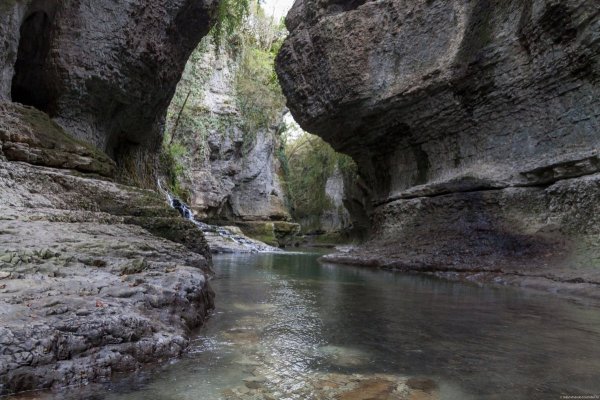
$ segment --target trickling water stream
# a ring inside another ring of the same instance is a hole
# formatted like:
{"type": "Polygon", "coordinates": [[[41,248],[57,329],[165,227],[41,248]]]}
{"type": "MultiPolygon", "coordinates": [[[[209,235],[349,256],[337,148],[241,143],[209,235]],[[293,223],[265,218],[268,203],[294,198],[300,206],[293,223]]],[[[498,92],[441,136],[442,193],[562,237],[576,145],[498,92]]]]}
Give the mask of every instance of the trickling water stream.
{"type": "Polygon", "coordinates": [[[419,275],[409,275],[362,268],[318,264],[316,255],[283,254],[219,255],[214,260],[217,278],[211,283],[217,294],[215,313],[195,338],[189,355],[152,373],[142,373],[73,395],[35,397],[40,399],[149,400],[236,399],[397,399],[406,398],[477,399],[559,399],[561,395],[600,395],[600,314],[596,308],[578,305],[550,295],[515,289],[455,283],[419,275]],[[384,378],[399,381],[390,397],[345,397],[336,391],[357,386],[362,382],[383,382],[384,378]],[[412,385],[429,391],[406,392],[406,378],[411,378],[412,385]]]}
{"type": "Polygon", "coordinates": [[[204,234],[213,253],[233,252],[237,253],[242,252],[254,253],[273,252],[280,252],[280,249],[250,238],[241,234],[237,234],[228,229],[218,226],[207,224],[196,219],[193,212],[189,206],[175,197],[168,191],[163,188],[159,179],[158,184],[159,190],[164,193],[170,206],[178,211],[182,217],[194,223],[204,234]]]}

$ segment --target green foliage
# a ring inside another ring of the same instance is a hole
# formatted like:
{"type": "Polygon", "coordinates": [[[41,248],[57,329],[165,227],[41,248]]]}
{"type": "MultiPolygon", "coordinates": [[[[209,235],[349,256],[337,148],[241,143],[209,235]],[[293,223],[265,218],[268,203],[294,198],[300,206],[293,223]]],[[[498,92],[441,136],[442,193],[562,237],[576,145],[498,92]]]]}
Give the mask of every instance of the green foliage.
{"type": "Polygon", "coordinates": [[[285,101],[277,80],[274,76],[273,59],[272,53],[256,48],[245,49],[236,84],[238,108],[241,114],[245,132],[249,133],[268,128],[277,123],[285,106],[285,101]]]}
{"type": "Polygon", "coordinates": [[[168,112],[166,136],[175,136],[175,142],[185,143],[189,150],[189,159],[196,164],[203,162],[203,153],[204,142],[210,132],[231,133],[238,128],[242,129],[245,148],[253,144],[258,131],[278,124],[285,105],[285,100],[279,86],[274,67],[276,52],[286,34],[284,25],[266,16],[258,4],[250,0],[227,0],[220,3],[220,21],[214,29],[212,37],[202,41],[190,57],[168,112]],[[235,103],[240,115],[228,115],[222,114],[215,116],[208,110],[203,108],[204,89],[214,72],[212,64],[206,62],[211,51],[215,51],[215,56],[227,54],[226,62],[231,62],[229,67],[234,74],[235,103]]]}
{"type": "Polygon", "coordinates": [[[285,174],[285,184],[288,202],[293,217],[297,220],[310,218],[319,219],[325,210],[330,210],[334,206],[325,191],[327,181],[338,167],[342,173],[355,173],[356,167],[352,159],[345,155],[338,153],[319,137],[304,133],[298,137],[286,142],[284,155],[279,155],[285,174]]]}
{"type": "Polygon", "coordinates": [[[224,39],[230,40],[233,36],[240,29],[249,13],[251,4],[250,0],[220,0],[217,12],[217,20],[211,31],[211,33],[218,52],[224,39]]]}
{"type": "Polygon", "coordinates": [[[280,23],[275,23],[272,18],[266,17],[262,9],[258,7],[253,12],[240,34],[241,42],[239,47],[241,60],[238,72],[236,76],[236,89],[237,105],[240,111],[246,142],[251,142],[257,131],[267,129],[280,122],[285,105],[285,99],[282,93],[274,67],[274,61],[282,41],[286,34],[285,27],[280,23]]]}
{"type": "Polygon", "coordinates": [[[189,193],[185,190],[183,188],[181,183],[184,176],[185,171],[182,160],[187,151],[185,147],[177,142],[170,145],[165,141],[162,151],[159,158],[160,166],[162,173],[166,180],[166,184],[170,192],[184,201],[189,201],[189,193]]]}

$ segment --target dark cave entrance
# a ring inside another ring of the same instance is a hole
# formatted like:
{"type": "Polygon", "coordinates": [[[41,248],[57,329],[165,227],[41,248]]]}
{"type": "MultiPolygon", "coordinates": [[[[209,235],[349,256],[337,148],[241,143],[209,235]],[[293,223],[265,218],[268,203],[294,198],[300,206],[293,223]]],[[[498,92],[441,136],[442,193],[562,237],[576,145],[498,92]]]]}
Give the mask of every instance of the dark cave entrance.
{"type": "Polygon", "coordinates": [[[46,83],[44,70],[46,58],[49,52],[50,44],[50,36],[51,20],[48,14],[43,11],[37,11],[28,16],[20,27],[20,39],[15,67],[15,74],[12,81],[11,93],[12,101],[35,107],[40,110],[45,112],[49,112],[51,97],[46,83]]]}

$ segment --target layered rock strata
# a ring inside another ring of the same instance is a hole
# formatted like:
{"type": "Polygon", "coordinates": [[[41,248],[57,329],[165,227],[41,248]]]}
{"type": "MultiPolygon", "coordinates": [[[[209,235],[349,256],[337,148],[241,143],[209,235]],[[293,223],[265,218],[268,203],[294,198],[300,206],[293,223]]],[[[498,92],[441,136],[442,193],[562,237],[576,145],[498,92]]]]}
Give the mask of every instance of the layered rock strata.
{"type": "Polygon", "coordinates": [[[277,69],[291,112],[303,128],[324,138],[337,150],[352,155],[365,182],[370,183],[370,202],[366,207],[371,220],[371,240],[360,250],[330,259],[412,270],[490,272],[542,276],[553,280],[600,283],[598,203],[600,196],[600,10],[594,0],[477,1],[393,0],[347,2],[297,0],[286,21],[291,33],[278,56],[277,69]]]}
{"type": "Polygon", "coordinates": [[[274,246],[289,244],[299,229],[298,225],[292,223],[284,202],[285,196],[280,179],[281,167],[277,154],[280,144],[276,126],[251,130],[246,126],[238,106],[238,96],[236,86],[241,61],[239,51],[221,48],[218,52],[210,38],[205,38],[195,51],[187,65],[170,108],[171,119],[168,128],[175,137],[173,143],[181,145],[183,154],[179,157],[183,169],[180,179],[181,188],[189,194],[189,204],[198,219],[221,225],[237,225],[248,235],[274,246]]]}
{"type": "Polygon", "coordinates": [[[118,184],[108,178],[114,170],[114,163],[91,146],[70,137],[42,112],[12,103],[2,103],[0,109],[0,180],[0,394],[35,389],[81,384],[106,378],[115,372],[133,370],[145,363],[159,361],[180,355],[187,346],[190,331],[202,324],[213,305],[213,294],[208,283],[210,274],[211,256],[203,236],[192,223],[181,218],[156,192],[118,184]]]}
{"type": "Polygon", "coordinates": [[[155,1],[139,0],[124,2],[89,0],[81,1],[1,0],[0,5],[0,47],[4,48],[0,60],[0,99],[13,101],[32,106],[49,114],[56,122],[73,136],[95,146],[116,160],[121,177],[151,186],[155,184],[154,173],[154,159],[160,147],[165,114],[184,67],[193,49],[210,28],[218,1],[167,0],[155,1]]]}
{"type": "Polygon", "coordinates": [[[155,162],[161,142],[166,111],[189,55],[210,28],[218,1],[84,1],[2,0],[0,8],[0,160],[0,393],[85,383],[107,377],[113,372],[135,369],[144,363],[177,356],[186,348],[190,330],[201,325],[213,304],[213,295],[207,282],[212,257],[202,233],[190,222],[183,219],[157,193],[116,183],[130,182],[149,187],[156,185],[155,162]]]}

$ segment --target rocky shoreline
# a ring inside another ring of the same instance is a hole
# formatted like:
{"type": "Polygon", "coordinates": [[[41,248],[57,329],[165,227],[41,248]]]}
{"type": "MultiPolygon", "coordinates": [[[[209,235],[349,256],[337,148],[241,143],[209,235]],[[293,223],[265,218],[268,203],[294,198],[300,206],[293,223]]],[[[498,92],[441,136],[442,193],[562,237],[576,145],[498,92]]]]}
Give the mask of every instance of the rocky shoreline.
{"type": "Polygon", "coordinates": [[[107,378],[114,372],[135,370],[145,363],[156,362],[181,355],[189,343],[189,332],[204,322],[213,306],[214,295],[208,282],[211,275],[211,254],[201,231],[168,206],[162,196],[156,192],[116,183],[110,178],[112,161],[90,146],[69,137],[42,112],[12,103],[6,103],[1,106],[0,147],[0,186],[3,192],[0,201],[0,395],[22,391],[82,384],[107,378]]]}
{"type": "Polygon", "coordinates": [[[397,264],[394,260],[380,256],[375,255],[375,251],[364,248],[355,248],[350,251],[338,252],[322,256],[320,260],[323,264],[331,264],[370,268],[375,268],[409,274],[423,274],[450,281],[474,284],[479,285],[508,286],[548,293],[579,303],[591,305],[600,305],[600,283],[592,281],[586,281],[581,278],[562,279],[552,274],[552,271],[548,271],[544,274],[536,275],[513,271],[505,271],[500,268],[491,270],[482,269],[475,266],[466,266],[460,269],[442,266],[422,268],[409,268],[397,264]]]}
{"type": "Polygon", "coordinates": [[[534,288],[567,296],[599,299],[600,271],[597,267],[600,259],[600,245],[598,233],[598,215],[593,211],[599,195],[600,173],[558,180],[544,187],[508,187],[500,189],[426,196],[396,200],[383,206],[374,215],[374,237],[365,244],[323,257],[323,261],[343,264],[362,265],[400,271],[425,273],[456,280],[534,288]]]}

